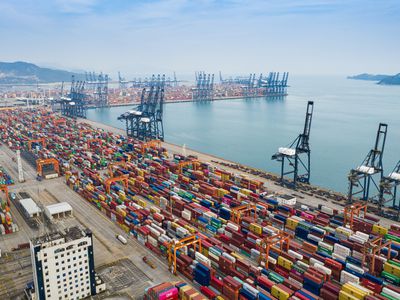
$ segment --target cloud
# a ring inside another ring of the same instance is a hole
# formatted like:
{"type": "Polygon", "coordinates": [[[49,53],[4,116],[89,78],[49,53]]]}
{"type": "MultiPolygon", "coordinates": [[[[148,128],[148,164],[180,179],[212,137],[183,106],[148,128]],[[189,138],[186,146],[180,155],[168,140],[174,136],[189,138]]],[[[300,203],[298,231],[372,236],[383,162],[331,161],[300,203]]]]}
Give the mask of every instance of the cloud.
{"type": "Polygon", "coordinates": [[[85,14],[91,12],[95,6],[98,2],[99,1],[93,0],[55,0],[55,4],[59,12],[73,14],[85,14]]]}

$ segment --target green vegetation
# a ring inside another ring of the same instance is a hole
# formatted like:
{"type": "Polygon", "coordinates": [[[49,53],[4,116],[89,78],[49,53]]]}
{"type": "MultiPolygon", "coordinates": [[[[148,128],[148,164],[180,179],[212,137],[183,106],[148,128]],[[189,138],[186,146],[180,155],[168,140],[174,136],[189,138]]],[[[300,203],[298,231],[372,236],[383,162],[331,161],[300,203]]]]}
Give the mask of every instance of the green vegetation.
{"type": "Polygon", "coordinates": [[[0,62],[0,83],[7,84],[15,84],[38,83],[45,83],[67,81],[71,81],[71,76],[75,75],[77,80],[84,80],[84,75],[70,72],[62,70],[56,70],[48,68],[43,68],[31,63],[23,62],[14,62],[10,63],[6,62],[0,62]]]}

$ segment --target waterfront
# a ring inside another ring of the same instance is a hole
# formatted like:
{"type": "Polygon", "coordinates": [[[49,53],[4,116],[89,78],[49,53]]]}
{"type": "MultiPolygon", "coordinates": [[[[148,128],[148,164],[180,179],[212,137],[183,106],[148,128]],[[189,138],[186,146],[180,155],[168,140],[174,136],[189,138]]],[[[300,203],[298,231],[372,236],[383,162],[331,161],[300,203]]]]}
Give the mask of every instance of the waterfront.
{"type": "MultiPolygon", "coordinates": [[[[343,77],[303,77],[289,77],[289,95],[284,100],[270,99],[242,99],[204,103],[180,103],[165,105],[164,117],[165,135],[166,141],[207,153],[254,167],[274,172],[279,172],[279,164],[270,159],[279,146],[284,146],[291,142],[302,130],[307,100],[315,100],[315,109],[311,132],[312,166],[311,182],[315,184],[343,192],[347,192],[347,174],[350,169],[360,164],[373,144],[379,121],[389,123],[388,135],[384,158],[385,173],[389,173],[400,156],[400,122],[398,115],[400,108],[399,98],[400,94],[400,87],[388,86],[378,86],[372,82],[348,80],[343,77]]],[[[125,124],[117,120],[117,116],[129,109],[129,106],[88,110],[88,119],[123,128],[125,124]]]]}

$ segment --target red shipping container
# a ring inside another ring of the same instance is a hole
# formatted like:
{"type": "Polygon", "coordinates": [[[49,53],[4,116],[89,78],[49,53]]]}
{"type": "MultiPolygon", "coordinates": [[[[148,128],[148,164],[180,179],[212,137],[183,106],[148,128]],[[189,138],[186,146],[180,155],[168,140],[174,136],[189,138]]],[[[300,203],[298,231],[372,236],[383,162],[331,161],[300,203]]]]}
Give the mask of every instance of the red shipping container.
{"type": "Polygon", "coordinates": [[[214,292],[209,288],[205,286],[201,286],[200,290],[204,295],[210,299],[214,299],[217,296],[215,292],[214,292]]]}

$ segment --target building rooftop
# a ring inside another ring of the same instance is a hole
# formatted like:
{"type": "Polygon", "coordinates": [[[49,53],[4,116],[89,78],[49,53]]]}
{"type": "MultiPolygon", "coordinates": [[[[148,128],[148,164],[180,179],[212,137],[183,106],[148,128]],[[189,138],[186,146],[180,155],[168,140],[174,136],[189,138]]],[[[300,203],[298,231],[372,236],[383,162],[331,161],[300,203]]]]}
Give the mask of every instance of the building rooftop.
{"type": "Polygon", "coordinates": [[[19,201],[21,205],[30,215],[37,214],[41,212],[41,210],[38,206],[33,200],[32,198],[25,198],[27,199],[22,199],[19,201]]]}
{"type": "Polygon", "coordinates": [[[33,245],[38,245],[62,239],[64,239],[64,242],[67,242],[79,239],[86,236],[91,231],[88,229],[84,229],[79,226],[73,226],[62,231],[52,232],[36,238],[33,238],[31,241],[33,245]]]}
{"type": "Polygon", "coordinates": [[[286,194],[281,195],[277,196],[282,199],[289,200],[293,199],[296,197],[286,194]]]}
{"type": "Polygon", "coordinates": [[[72,208],[69,203],[63,202],[59,203],[58,203],[46,206],[46,208],[51,215],[56,214],[57,214],[68,211],[72,211],[72,208]]]}

